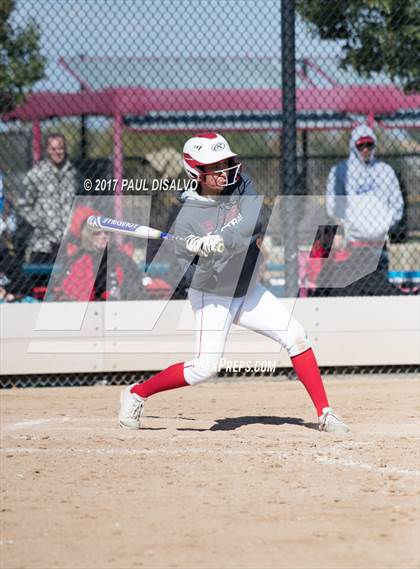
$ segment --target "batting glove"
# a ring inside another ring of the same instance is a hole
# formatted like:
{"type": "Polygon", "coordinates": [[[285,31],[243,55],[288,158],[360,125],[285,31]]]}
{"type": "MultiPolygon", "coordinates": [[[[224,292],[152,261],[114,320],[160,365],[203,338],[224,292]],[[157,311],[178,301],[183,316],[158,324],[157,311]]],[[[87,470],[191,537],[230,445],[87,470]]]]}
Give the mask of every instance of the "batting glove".
{"type": "Polygon", "coordinates": [[[220,235],[209,235],[201,237],[190,235],[186,240],[186,248],[191,252],[202,257],[207,257],[211,254],[218,252],[222,252],[224,248],[223,240],[220,235]]]}
{"type": "Polygon", "coordinates": [[[202,248],[204,252],[209,254],[213,254],[217,252],[221,253],[224,249],[224,244],[223,239],[221,235],[209,235],[204,237],[202,248]]]}

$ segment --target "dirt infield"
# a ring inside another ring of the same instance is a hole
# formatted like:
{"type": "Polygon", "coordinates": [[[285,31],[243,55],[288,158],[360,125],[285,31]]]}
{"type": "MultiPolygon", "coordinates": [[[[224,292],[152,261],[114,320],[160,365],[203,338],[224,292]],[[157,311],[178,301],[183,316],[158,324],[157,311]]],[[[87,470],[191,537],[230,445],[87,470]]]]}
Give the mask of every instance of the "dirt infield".
{"type": "Polygon", "coordinates": [[[116,417],[120,387],[101,387],[7,390],[1,392],[2,446],[0,455],[2,484],[0,554],[0,568],[178,568],[384,568],[413,569],[419,566],[419,381],[415,376],[327,378],[330,399],[352,426],[351,434],[339,436],[317,432],[312,407],[302,386],[297,381],[256,381],[212,383],[158,395],[148,401],[141,431],[131,432],[118,428],[116,417]]]}

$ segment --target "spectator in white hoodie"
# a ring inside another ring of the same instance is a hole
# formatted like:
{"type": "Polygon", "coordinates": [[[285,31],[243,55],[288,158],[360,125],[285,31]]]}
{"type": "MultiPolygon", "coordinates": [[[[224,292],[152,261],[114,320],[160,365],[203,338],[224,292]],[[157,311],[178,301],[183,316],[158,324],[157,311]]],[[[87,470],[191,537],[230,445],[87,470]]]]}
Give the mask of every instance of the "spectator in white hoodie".
{"type": "Polygon", "coordinates": [[[327,185],[327,213],[343,225],[345,242],[351,251],[356,249],[379,249],[379,270],[388,273],[388,258],[385,241],[390,228],[399,222],[403,216],[404,203],[398,179],[391,166],[375,158],[376,144],[377,140],[374,131],[366,125],[360,125],[352,131],[350,142],[350,154],[348,159],[341,162],[332,168],[329,174],[327,185]]]}

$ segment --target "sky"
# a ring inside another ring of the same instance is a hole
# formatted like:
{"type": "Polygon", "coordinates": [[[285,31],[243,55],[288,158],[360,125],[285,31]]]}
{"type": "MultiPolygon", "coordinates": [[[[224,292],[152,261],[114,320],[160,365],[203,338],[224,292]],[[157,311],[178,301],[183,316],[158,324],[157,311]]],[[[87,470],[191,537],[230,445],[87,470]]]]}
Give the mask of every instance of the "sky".
{"type": "MultiPolygon", "coordinates": [[[[17,0],[14,21],[17,25],[24,25],[32,19],[41,27],[41,48],[48,61],[47,78],[36,84],[36,90],[72,91],[78,89],[78,84],[58,63],[60,56],[72,56],[83,54],[89,56],[126,57],[186,57],[196,56],[221,57],[279,57],[281,44],[281,0],[48,0],[17,0]]],[[[298,18],[296,28],[296,57],[308,55],[313,57],[338,54],[341,48],[337,42],[324,42],[312,37],[306,25],[298,18]]]]}

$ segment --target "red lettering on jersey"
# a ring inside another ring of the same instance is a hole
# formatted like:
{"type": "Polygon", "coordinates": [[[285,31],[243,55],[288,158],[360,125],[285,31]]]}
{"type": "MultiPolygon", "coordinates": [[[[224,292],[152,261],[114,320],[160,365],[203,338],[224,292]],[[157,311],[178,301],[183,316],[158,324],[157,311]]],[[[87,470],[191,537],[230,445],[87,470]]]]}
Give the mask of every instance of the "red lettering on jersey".
{"type": "Polygon", "coordinates": [[[215,222],[212,220],[208,220],[204,222],[203,221],[203,226],[206,232],[208,233],[212,232],[215,228],[215,222]]]}
{"type": "Polygon", "coordinates": [[[227,213],[224,221],[225,223],[226,224],[230,222],[233,219],[237,217],[239,213],[239,209],[238,206],[233,206],[227,213]]]}

